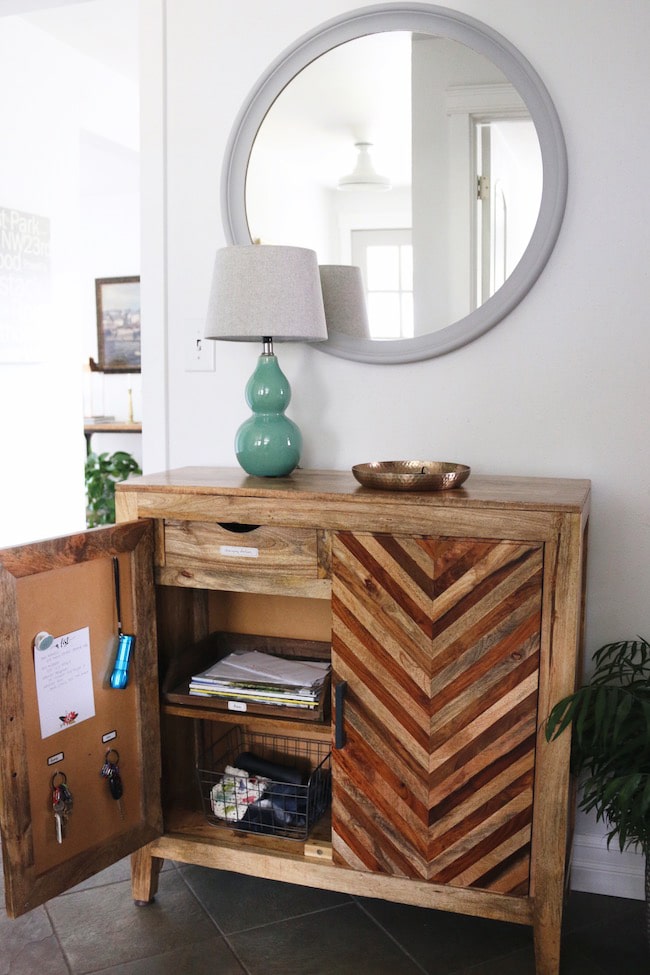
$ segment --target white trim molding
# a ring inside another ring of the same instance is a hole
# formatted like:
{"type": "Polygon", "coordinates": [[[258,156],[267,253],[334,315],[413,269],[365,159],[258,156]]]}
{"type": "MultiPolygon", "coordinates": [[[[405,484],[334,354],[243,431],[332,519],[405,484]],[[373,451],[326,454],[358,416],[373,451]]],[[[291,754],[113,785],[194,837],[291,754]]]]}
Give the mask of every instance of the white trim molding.
{"type": "Polygon", "coordinates": [[[570,886],[573,890],[641,900],[645,900],[644,885],[645,861],[640,850],[630,849],[623,852],[619,850],[615,839],[608,848],[606,837],[587,834],[575,834],[574,838],[570,874],[570,886]]]}
{"type": "Polygon", "coordinates": [[[513,85],[504,83],[500,84],[468,85],[450,86],[446,92],[446,108],[447,114],[479,115],[481,114],[529,118],[529,112],[525,102],[513,85]]]}

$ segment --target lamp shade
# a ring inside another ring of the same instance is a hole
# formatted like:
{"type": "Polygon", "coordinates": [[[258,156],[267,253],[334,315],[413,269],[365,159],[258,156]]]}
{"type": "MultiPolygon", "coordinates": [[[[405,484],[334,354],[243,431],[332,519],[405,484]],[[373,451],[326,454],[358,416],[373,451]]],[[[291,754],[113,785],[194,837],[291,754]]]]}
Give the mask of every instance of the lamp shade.
{"type": "Polygon", "coordinates": [[[269,245],[245,245],[227,247],[217,251],[207,314],[206,338],[236,341],[260,341],[268,335],[275,341],[325,341],[327,333],[316,251],[297,247],[269,245]]]}
{"type": "Polygon", "coordinates": [[[356,266],[342,265],[321,265],[319,269],[328,333],[342,334],[357,338],[370,338],[370,333],[364,287],[360,268],[356,266]]]}

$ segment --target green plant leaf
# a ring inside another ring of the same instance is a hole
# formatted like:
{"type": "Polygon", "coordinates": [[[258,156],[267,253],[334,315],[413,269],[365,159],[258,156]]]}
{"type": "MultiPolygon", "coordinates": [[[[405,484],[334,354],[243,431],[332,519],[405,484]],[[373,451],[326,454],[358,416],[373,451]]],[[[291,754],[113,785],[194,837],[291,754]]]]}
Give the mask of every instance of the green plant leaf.
{"type": "Polygon", "coordinates": [[[545,733],[547,742],[560,736],[572,721],[576,706],[576,700],[573,695],[563,699],[554,706],[550,713],[545,726],[545,733]]]}
{"type": "Polygon", "coordinates": [[[618,742],[622,734],[624,735],[626,730],[626,723],[633,705],[633,698],[629,695],[625,695],[617,704],[614,710],[614,720],[612,736],[614,742],[618,742]]]}
{"type": "Polygon", "coordinates": [[[133,473],[141,473],[141,469],[133,456],[123,450],[110,454],[105,452],[98,455],[91,452],[86,458],[85,467],[85,475],[87,506],[86,518],[88,527],[96,527],[102,524],[111,524],[115,522],[115,485],[133,473]]]}
{"type": "MultiPolygon", "coordinates": [[[[650,818],[650,774],[646,774],[645,779],[645,784],[641,798],[640,809],[641,816],[650,818]]],[[[650,828],[650,821],[649,826],[650,828]]]]}
{"type": "Polygon", "coordinates": [[[572,738],[571,760],[573,773],[581,775],[579,801],[580,808],[595,813],[597,820],[607,823],[608,843],[616,837],[621,850],[637,843],[646,855],[650,855],[650,644],[643,637],[630,641],[617,641],[602,647],[593,654],[594,669],[590,681],[554,705],[546,721],[545,734],[548,741],[553,741],[570,726],[572,738]]]}

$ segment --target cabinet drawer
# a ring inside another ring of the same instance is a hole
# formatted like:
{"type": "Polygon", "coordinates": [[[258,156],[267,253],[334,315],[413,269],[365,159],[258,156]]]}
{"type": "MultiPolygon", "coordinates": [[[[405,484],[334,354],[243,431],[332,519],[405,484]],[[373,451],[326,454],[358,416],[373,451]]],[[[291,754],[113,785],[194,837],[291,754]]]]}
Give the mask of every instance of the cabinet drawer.
{"type": "Polygon", "coordinates": [[[306,578],[316,578],[318,570],[318,555],[317,534],[316,530],[276,526],[221,525],[217,523],[168,520],[164,527],[164,564],[169,568],[204,566],[214,570],[224,569],[229,572],[254,573],[276,571],[306,578]]]}

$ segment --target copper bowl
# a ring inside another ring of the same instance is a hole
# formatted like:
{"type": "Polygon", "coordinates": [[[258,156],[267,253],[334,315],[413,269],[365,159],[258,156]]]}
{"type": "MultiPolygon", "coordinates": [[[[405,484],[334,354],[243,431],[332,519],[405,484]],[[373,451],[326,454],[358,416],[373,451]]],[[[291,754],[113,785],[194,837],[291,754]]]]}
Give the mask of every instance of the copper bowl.
{"type": "Polygon", "coordinates": [[[352,472],[357,481],[365,487],[382,490],[401,491],[438,491],[458,488],[470,475],[470,466],[448,462],[435,462],[416,460],[396,461],[373,462],[352,466],[352,472]]]}

